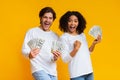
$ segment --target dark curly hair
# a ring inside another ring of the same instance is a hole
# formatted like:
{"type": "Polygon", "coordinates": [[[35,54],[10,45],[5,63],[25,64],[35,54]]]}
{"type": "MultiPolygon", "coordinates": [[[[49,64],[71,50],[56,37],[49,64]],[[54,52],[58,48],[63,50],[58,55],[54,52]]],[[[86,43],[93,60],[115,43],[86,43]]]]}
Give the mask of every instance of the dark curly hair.
{"type": "Polygon", "coordinates": [[[79,23],[77,29],[78,34],[81,34],[84,30],[86,27],[86,20],[85,19],[80,12],[76,11],[70,11],[66,12],[63,16],[62,15],[59,21],[59,29],[64,32],[68,32],[68,23],[70,16],[75,15],[78,19],[79,23]]]}
{"type": "Polygon", "coordinates": [[[57,19],[56,18],[56,14],[54,10],[50,7],[45,7],[39,12],[39,16],[40,18],[46,13],[51,12],[53,15],[53,20],[57,19]]]}

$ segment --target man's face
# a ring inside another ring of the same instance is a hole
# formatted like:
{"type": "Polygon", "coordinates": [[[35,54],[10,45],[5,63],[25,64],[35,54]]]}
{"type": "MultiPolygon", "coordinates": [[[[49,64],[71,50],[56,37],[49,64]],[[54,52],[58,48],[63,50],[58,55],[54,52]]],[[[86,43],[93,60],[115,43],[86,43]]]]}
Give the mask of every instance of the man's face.
{"type": "Polygon", "coordinates": [[[53,20],[53,14],[51,12],[47,12],[49,13],[46,13],[42,16],[40,20],[41,20],[41,26],[44,31],[49,31],[50,29],[51,24],[52,26],[53,20]]]}

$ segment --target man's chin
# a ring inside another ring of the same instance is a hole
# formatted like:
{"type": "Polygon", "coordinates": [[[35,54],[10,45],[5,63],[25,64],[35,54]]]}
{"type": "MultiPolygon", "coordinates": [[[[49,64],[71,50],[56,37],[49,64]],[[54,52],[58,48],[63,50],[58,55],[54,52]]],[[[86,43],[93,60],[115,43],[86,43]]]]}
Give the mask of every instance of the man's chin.
{"type": "Polygon", "coordinates": [[[44,28],[44,31],[49,31],[51,29],[47,28],[44,28]]]}

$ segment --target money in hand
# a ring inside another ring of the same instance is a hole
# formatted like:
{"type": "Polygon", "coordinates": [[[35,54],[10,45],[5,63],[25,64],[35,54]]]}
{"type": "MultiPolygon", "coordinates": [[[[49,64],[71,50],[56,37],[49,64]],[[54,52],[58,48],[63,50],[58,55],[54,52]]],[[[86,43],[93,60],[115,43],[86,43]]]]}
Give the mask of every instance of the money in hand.
{"type": "Polygon", "coordinates": [[[64,48],[63,44],[62,43],[62,42],[56,40],[52,42],[51,53],[53,53],[53,51],[57,51],[56,50],[62,53],[62,52],[64,48]]]}
{"type": "Polygon", "coordinates": [[[89,31],[89,35],[90,35],[96,39],[98,36],[99,34],[102,38],[102,31],[100,27],[101,26],[94,25],[89,31]]]}
{"type": "Polygon", "coordinates": [[[36,48],[40,48],[40,50],[42,46],[45,41],[45,40],[39,38],[36,38],[32,39],[27,43],[28,45],[31,49],[36,48]]]}

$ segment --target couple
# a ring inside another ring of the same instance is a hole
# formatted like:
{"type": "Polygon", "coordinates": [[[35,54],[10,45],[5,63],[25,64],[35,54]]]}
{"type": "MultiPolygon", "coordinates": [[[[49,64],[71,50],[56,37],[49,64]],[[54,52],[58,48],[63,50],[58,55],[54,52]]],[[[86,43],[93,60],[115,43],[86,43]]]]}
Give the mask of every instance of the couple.
{"type": "Polygon", "coordinates": [[[29,58],[31,65],[32,74],[35,80],[57,80],[56,61],[61,55],[63,61],[69,63],[70,80],[93,80],[93,72],[90,57],[90,52],[92,52],[96,44],[100,42],[101,41],[101,37],[99,36],[95,39],[89,49],[86,40],[84,32],[83,34],[85,27],[86,29],[86,22],[83,16],[79,12],[75,11],[69,11],[64,14],[60,19],[60,23],[59,26],[60,30],[64,32],[64,34],[59,38],[57,34],[50,30],[50,26],[51,26],[56,17],[56,14],[54,10],[50,7],[46,7],[42,9],[39,14],[40,22],[40,26],[36,27],[31,29],[26,33],[22,49],[22,53],[27,57],[29,58]],[[31,49],[28,45],[28,43],[31,39],[35,39],[36,38],[40,38],[46,41],[43,44],[41,49],[39,48],[35,48],[31,49]],[[62,53],[58,51],[53,51],[53,54],[51,54],[51,49],[52,43],[54,40],[58,40],[59,39],[64,45],[64,49],[62,52],[62,53]]]}

